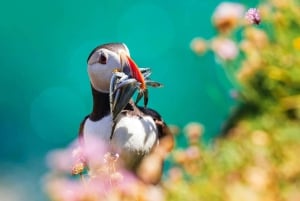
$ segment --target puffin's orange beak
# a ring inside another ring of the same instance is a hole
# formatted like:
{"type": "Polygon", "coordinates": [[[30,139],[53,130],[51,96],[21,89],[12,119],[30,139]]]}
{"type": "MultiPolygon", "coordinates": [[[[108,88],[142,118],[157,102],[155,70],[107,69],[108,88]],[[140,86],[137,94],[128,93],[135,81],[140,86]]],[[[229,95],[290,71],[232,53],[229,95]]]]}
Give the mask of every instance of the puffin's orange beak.
{"type": "MultiPolygon", "coordinates": [[[[132,60],[128,54],[124,52],[121,52],[120,54],[121,70],[123,73],[127,75],[129,79],[125,82],[128,84],[129,82],[131,85],[129,88],[129,84],[126,90],[123,89],[122,91],[130,91],[132,97],[134,91],[132,90],[137,90],[138,88],[138,94],[135,103],[136,105],[143,96],[144,96],[144,107],[146,107],[148,102],[148,91],[144,75],[138,67],[136,63],[132,60]],[[135,84],[133,84],[134,82],[135,80],[135,84]]],[[[150,70],[146,68],[146,76],[148,71],[148,77],[151,73],[150,70]]],[[[130,93],[126,93],[127,96],[130,93]]],[[[124,99],[123,102],[125,102],[124,99]]]]}
{"type": "Polygon", "coordinates": [[[126,53],[120,53],[121,66],[122,70],[125,74],[129,75],[133,78],[137,80],[141,85],[140,84],[140,89],[146,89],[146,85],[145,80],[143,75],[139,69],[137,65],[134,61],[134,60],[129,57],[126,53]]]}

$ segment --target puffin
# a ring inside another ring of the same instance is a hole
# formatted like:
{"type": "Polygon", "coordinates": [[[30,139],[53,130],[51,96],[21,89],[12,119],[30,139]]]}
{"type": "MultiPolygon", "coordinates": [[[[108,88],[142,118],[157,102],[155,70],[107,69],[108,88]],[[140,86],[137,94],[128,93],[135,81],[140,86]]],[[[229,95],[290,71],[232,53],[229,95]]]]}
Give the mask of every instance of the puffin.
{"type": "Polygon", "coordinates": [[[94,136],[99,138],[108,146],[112,153],[116,153],[120,156],[122,167],[130,171],[146,182],[155,184],[159,182],[163,171],[163,165],[167,154],[172,150],[174,143],[173,137],[169,128],[159,113],[155,110],[147,107],[148,97],[147,82],[150,86],[159,85],[148,78],[151,73],[149,68],[139,68],[130,55],[128,47],[123,43],[107,43],[98,46],[92,50],[87,59],[87,69],[90,82],[93,101],[92,110],[83,120],[79,129],[79,138],[83,145],[85,139],[94,136]],[[139,107],[138,102],[144,94],[144,105],[139,107]],[[133,101],[132,97],[138,90],[137,101],[133,101]],[[150,158],[159,158],[156,161],[148,162],[150,158]]]}

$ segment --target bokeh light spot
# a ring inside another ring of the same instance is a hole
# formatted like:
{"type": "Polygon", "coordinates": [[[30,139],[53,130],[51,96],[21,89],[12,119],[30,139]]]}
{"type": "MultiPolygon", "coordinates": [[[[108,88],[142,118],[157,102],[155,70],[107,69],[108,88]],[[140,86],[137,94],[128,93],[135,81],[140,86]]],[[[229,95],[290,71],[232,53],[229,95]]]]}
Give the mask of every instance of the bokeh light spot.
{"type": "Polygon", "coordinates": [[[31,120],[31,124],[35,132],[39,137],[48,142],[53,143],[66,143],[72,139],[76,138],[80,122],[83,118],[85,114],[84,103],[76,93],[69,89],[65,87],[53,87],[45,90],[39,95],[35,99],[32,103],[30,116],[31,120]]]}
{"type": "Polygon", "coordinates": [[[173,24],[171,19],[170,14],[160,7],[156,5],[147,3],[138,3],[126,9],[125,13],[120,17],[119,26],[118,28],[119,40],[126,42],[130,46],[134,47],[140,52],[134,51],[134,57],[145,60],[149,60],[154,59],[160,56],[166,52],[171,46],[174,41],[174,36],[175,36],[173,24]]]}

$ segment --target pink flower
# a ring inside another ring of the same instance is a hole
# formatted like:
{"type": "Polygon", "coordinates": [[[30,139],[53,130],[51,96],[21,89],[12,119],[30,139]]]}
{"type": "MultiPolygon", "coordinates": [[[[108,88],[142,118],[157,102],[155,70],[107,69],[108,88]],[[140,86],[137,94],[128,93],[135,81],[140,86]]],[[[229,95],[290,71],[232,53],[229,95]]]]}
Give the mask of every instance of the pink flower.
{"type": "Polygon", "coordinates": [[[236,58],[239,52],[239,50],[235,42],[230,39],[226,38],[217,38],[212,41],[212,49],[218,57],[222,59],[223,60],[232,60],[236,58]]]}
{"type": "Polygon", "coordinates": [[[245,11],[245,9],[243,5],[238,3],[227,2],[223,2],[219,4],[215,10],[212,17],[213,22],[217,29],[221,32],[226,32],[230,31],[238,25],[240,20],[242,19],[245,11]]]}
{"type": "Polygon", "coordinates": [[[48,167],[55,171],[60,172],[70,173],[72,169],[72,167],[77,160],[73,156],[73,152],[75,148],[75,147],[79,146],[74,143],[67,148],[63,149],[57,149],[52,151],[47,154],[46,160],[48,167]]]}
{"type": "Polygon", "coordinates": [[[191,146],[187,149],[186,149],[185,153],[187,158],[190,160],[196,160],[200,158],[200,151],[199,147],[194,145],[195,146],[191,146]]]}
{"type": "Polygon", "coordinates": [[[51,179],[48,179],[45,188],[46,186],[46,190],[52,200],[56,200],[73,201],[77,199],[79,197],[78,194],[83,192],[82,191],[83,187],[81,183],[77,181],[73,181],[63,178],[55,178],[57,179],[49,178],[51,179]]]}
{"type": "Polygon", "coordinates": [[[45,189],[51,200],[62,200],[66,201],[87,200],[124,200],[121,198],[125,198],[128,200],[136,200],[145,194],[145,190],[146,186],[132,173],[122,168],[119,159],[119,154],[111,150],[108,144],[104,143],[98,136],[91,135],[80,142],[77,140],[65,149],[61,149],[50,152],[47,159],[50,168],[56,173],[68,173],[66,174],[50,174],[45,177],[45,189]],[[78,176],[70,177],[71,173],[78,176]]]}
{"type": "Polygon", "coordinates": [[[88,137],[84,138],[83,144],[82,147],[84,156],[91,171],[99,168],[100,167],[105,163],[105,159],[104,155],[106,154],[108,149],[108,145],[105,143],[104,143],[102,139],[97,136],[91,135],[88,137]]]}
{"type": "Polygon", "coordinates": [[[260,24],[261,20],[260,15],[257,9],[255,8],[251,8],[246,12],[245,17],[251,24],[258,24],[256,25],[260,24]]]}
{"type": "MultiPolygon", "coordinates": [[[[70,144],[67,148],[63,149],[57,149],[52,151],[48,153],[46,161],[49,167],[54,171],[67,173],[78,174],[82,172],[87,165],[91,171],[96,170],[103,166],[106,161],[105,154],[107,153],[108,147],[99,137],[90,135],[88,139],[84,139],[83,143],[78,143],[78,140],[70,144]]],[[[116,160],[118,159],[118,155],[116,153],[116,160]]]]}

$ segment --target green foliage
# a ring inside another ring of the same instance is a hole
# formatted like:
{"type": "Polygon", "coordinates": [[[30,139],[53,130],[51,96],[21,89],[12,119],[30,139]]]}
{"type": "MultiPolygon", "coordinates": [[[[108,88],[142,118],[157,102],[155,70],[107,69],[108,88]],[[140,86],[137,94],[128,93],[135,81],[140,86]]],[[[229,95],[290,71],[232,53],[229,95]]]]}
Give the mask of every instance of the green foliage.
{"type": "MultiPolygon", "coordinates": [[[[261,16],[261,21],[259,25],[247,23],[242,15],[245,9],[243,5],[234,3],[221,4],[213,15],[213,22],[219,34],[208,40],[198,37],[193,40],[191,44],[192,49],[198,54],[202,54],[209,49],[213,51],[236,91],[239,104],[227,122],[224,135],[211,144],[206,146],[201,139],[203,129],[202,125],[194,122],[187,125],[184,130],[188,146],[184,148],[176,148],[169,157],[172,162],[161,185],[155,186],[147,185],[131,177],[132,175],[123,175],[114,169],[114,164],[105,163],[104,168],[96,166],[96,170],[85,177],[81,175],[82,167],[81,163],[75,165],[76,173],[80,174],[83,182],[68,180],[54,174],[46,180],[46,189],[51,200],[126,200],[215,201],[293,201],[300,200],[300,162],[299,158],[300,148],[300,23],[300,9],[297,0],[268,0],[261,3],[258,8],[261,16]],[[67,191],[69,187],[72,191],[67,191]]],[[[148,167],[153,167],[157,161],[151,159],[148,167]]],[[[63,163],[69,169],[70,164],[62,160],[58,160],[63,163]]],[[[64,150],[59,156],[63,154],[62,158],[66,158],[64,150]]],[[[98,160],[99,152],[92,151],[96,155],[98,160]]]]}
{"type": "Polygon", "coordinates": [[[215,54],[238,93],[239,106],[228,120],[227,124],[230,125],[227,129],[224,137],[219,138],[212,147],[206,148],[199,144],[190,143],[190,147],[173,154],[175,167],[169,171],[169,178],[165,183],[168,200],[213,200],[220,201],[227,200],[231,201],[240,200],[253,201],[300,200],[300,161],[298,155],[300,151],[300,38],[299,30],[300,26],[300,8],[296,0],[281,1],[277,0],[270,0],[261,2],[258,8],[262,20],[260,25],[247,24],[240,19],[239,23],[227,29],[221,29],[215,24],[219,34],[200,47],[209,47],[215,54]],[[239,49],[239,54],[232,58],[221,58],[212,43],[216,38],[224,38],[234,41],[239,49]],[[192,147],[198,150],[198,157],[191,159],[187,151],[192,147]]]}

